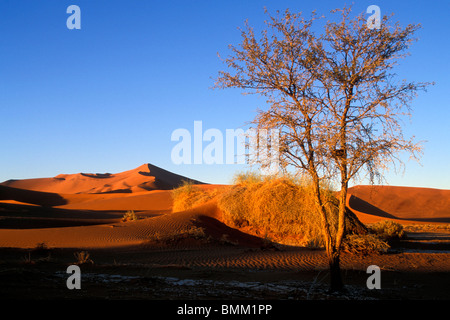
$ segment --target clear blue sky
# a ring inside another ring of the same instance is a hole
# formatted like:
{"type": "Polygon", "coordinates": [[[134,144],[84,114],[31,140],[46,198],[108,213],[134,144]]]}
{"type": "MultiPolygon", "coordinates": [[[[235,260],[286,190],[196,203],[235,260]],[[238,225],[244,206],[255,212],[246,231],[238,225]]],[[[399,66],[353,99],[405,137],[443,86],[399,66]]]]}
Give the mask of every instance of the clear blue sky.
{"type": "MultiPolygon", "coordinates": [[[[199,1],[87,0],[43,0],[39,1],[0,0],[0,180],[49,177],[62,173],[93,172],[119,172],[137,167],[144,163],[151,163],[180,174],[212,183],[229,183],[234,172],[245,170],[245,166],[227,165],[174,165],[171,160],[171,151],[176,143],[170,140],[174,129],[183,128],[193,131],[194,120],[203,121],[203,129],[214,128],[221,130],[238,128],[254,118],[256,109],[264,106],[264,101],[254,96],[245,96],[236,90],[212,90],[213,79],[224,66],[217,56],[218,52],[226,54],[228,44],[238,44],[240,40],[239,28],[247,18],[252,26],[261,27],[265,18],[264,9],[301,11],[308,15],[315,8],[319,14],[328,15],[331,9],[345,5],[345,1],[253,0],[199,1]],[[81,30],[68,30],[66,8],[73,3],[81,8],[81,30]]],[[[388,184],[450,189],[449,107],[450,103],[449,23],[450,1],[376,1],[356,1],[354,13],[364,12],[370,4],[379,5],[382,14],[394,13],[400,24],[420,23],[424,26],[417,34],[420,39],[410,50],[412,55],[403,61],[398,73],[400,77],[415,81],[435,81],[436,85],[420,95],[412,104],[414,112],[412,122],[405,124],[405,133],[415,135],[418,140],[426,140],[421,164],[406,161],[406,171],[402,174],[388,173],[388,184]]]]}

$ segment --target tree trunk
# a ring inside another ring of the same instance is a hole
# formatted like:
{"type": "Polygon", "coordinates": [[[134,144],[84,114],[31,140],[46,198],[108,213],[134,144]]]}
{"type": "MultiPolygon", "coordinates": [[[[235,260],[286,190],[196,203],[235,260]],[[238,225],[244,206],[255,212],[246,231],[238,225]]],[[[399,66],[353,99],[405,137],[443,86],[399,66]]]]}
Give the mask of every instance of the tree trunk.
{"type": "MultiPolygon", "coordinates": [[[[336,242],[333,239],[330,228],[323,202],[320,189],[319,180],[316,175],[312,175],[313,177],[313,185],[314,195],[316,199],[316,203],[318,212],[321,218],[323,235],[324,237],[325,247],[329,263],[330,271],[330,285],[329,292],[335,292],[342,291],[344,287],[340,267],[340,241],[338,246],[336,246],[336,242]]],[[[340,220],[339,224],[342,234],[344,227],[340,220]]],[[[344,213],[339,216],[345,217],[344,213]]]]}
{"type": "Polygon", "coordinates": [[[330,253],[328,253],[329,260],[330,274],[330,284],[329,291],[330,293],[339,292],[343,291],[344,287],[344,285],[342,279],[341,271],[340,266],[340,257],[338,253],[334,252],[330,253]]]}
{"type": "Polygon", "coordinates": [[[335,240],[334,244],[327,253],[329,261],[330,271],[330,292],[338,292],[344,290],[344,286],[341,274],[340,265],[340,251],[343,238],[345,234],[346,207],[346,199],[348,187],[347,183],[343,183],[342,188],[340,194],[339,209],[338,216],[338,228],[336,232],[335,240]]]}
{"type": "Polygon", "coordinates": [[[340,194],[338,213],[338,228],[336,233],[336,237],[334,250],[334,254],[338,256],[339,256],[342,242],[345,235],[345,231],[346,211],[347,213],[346,206],[346,199],[348,191],[348,185],[345,181],[345,183],[342,183],[340,194]]]}

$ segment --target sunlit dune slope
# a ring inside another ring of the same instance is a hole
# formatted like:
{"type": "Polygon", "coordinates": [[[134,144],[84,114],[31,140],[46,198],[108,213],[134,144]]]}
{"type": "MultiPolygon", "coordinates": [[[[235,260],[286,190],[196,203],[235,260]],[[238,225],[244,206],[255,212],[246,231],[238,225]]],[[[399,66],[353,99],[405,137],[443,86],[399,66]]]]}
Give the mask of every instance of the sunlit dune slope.
{"type": "Polygon", "coordinates": [[[90,173],[65,174],[61,174],[51,178],[39,178],[33,179],[11,180],[5,181],[1,185],[17,188],[45,192],[64,194],[95,193],[128,193],[153,190],[169,190],[180,185],[183,180],[190,181],[201,184],[201,182],[176,174],[150,164],[145,164],[135,169],[114,174],[106,173],[98,173],[94,174],[90,173]]]}

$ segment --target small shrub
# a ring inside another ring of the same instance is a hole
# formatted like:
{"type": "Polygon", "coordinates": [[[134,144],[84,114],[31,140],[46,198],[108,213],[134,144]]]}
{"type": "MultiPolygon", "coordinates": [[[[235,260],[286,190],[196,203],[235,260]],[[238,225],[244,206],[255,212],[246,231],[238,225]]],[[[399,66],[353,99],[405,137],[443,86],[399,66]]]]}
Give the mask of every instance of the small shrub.
{"type": "Polygon", "coordinates": [[[236,174],[234,178],[233,179],[233,184],[237,185],[242,184],[251,184],[260,183],[264,182],[267,178],[268,177],[263,177],[262,175],[255,172],[244,172],[236,174]]]}
{"type": "Polygon", "coordinates": [[[192,226],[184,232],[184,234],[190,237],[192,237],[196,239],[202,239],[206,238],[205,228],[192,226]]]}
{"type": "Polygon", "coordinates": [[[236,246],[237,244],[238,246],[238,241],[233,241],[229,239],[229,235],[227,234],[222,234],[221,238],[220,238],[219,242],[223,244],[236,246]]]}
{"type": "Polygon", "coordinates": [[[24,264],[35,264],[35,261],[31,259],[31,253],[29,250],[28,255],[23,256],[22,260],[24,264]]]}
{"type": "Polygon", "coordinates": [[[370,234],[351,234],[347,235],[342,244],[342,249],[345,251],[356,254],[384,253],[391,247],[376,235],[368,233],[370,234]]]}
{"type": "Polygon", "coordinates": [[[37,243],[36,246],[28,251],[28,255],[23,257],[22,261],[26,264],[35,264],[39,262],[47,262],[51,261],[51,254],[50,250],[45,242],[40,242],[42,243],[37,243]],[[32,253],[38,256],[37,258],[32,259],[31,256],[32,253]],[[42,256],[45,255],[47,256],[42,256]]]}
{"type": "Polygon", "coordinates": [[[401,239],[405,237],[405,234],[404,229],[402,225],[396,222],[389,220],[386,220],[375,223],[369,227],[371,231],[377,235],[382,239],[386,241],[398,239],[401,239]]]}
{"type": "Polygon", "coordinates": [[[74,263],[78,265],[87,264],[93,264],[93,262],[90,258],[90,254],[86,251],[81,251],[79,252],[75,252],[74,255],[77,261],[74,263]]]}
{"type": "Polygon", "coordinates": [[[188,210],[194,207],[205,203],[213,199],[218,193],[218,189],[210,190],[206,190],[189,182],[184,182],[183,185],[173,190],[172,191],[173,206],[172,209],[173,212],[178,212],[188,210]]]}
{"type": "Polygon", "coordinates": [[[135,210],[130,210],[132,211],[127,211],[122,218],[123,223],[124,222],[129,221],[133,221],[138,220],[138,218],[134,211],[135,210]]]}
{"type": "Polygon", "coordinates": [[[44,242],[40,242],[42,243],[37,243],[33,251],[34,252],[39,254],[48,253],[49,249],[46,243],[44,242]]]}
{"type": "Polygon", "coordinates": [[[191,226],[191,227],[184,229],[168,233],[160,233],[158,232],[152,235],[148,240],[152,241],[161,242],[168,244],[177,242],[183,239],[191,238],[199,240],[207,239],[204,228],[200,227],[191,226]]]}

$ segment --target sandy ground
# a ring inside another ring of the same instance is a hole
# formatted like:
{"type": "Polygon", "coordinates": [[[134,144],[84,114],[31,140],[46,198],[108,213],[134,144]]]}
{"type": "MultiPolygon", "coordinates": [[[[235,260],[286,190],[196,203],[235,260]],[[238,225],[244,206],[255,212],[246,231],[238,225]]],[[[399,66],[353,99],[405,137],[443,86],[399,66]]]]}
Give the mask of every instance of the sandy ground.
{"type": "MultiPolygon", "coordinates": [[[[379,299],[450,299],[450,191],[419,188],[358,186],[351,189],[347,205],[365,224],[391,219],[406,225],[408,238],[396,243],[387,254],[356,255],[347,253],[342,254],[341,265],[347,292],[340,295],[327,294],[328,268],[324,251],[297,247],[268,244],[264,240],[228,226],[221,222],[220,213],[213,202],[189,211],[172,213],[170,191],[182,178],[154,166],[146,165],[118,174],[80,174],[6,182],[0,185],[0,297],[18,299],[184,299],[192,300],[213,299],[255,299],[318,300],[351,299],[356,300],[379,299]],[[91,263],[82,264],[82,290],[69,290],[66,285],[66,267],[77,262],[74,253],[88,251],[91,263]],[[382,273],[382,290],[369,290],[366,285],[368,275],[366,271],[369,265],[378,265],[382,273]],[[139,220],[123,222],[121,218],[126,210],[135,210],[139,220]]],[[[222,187],[213,185],[201,185],[206,188],[222,187]]]]}

